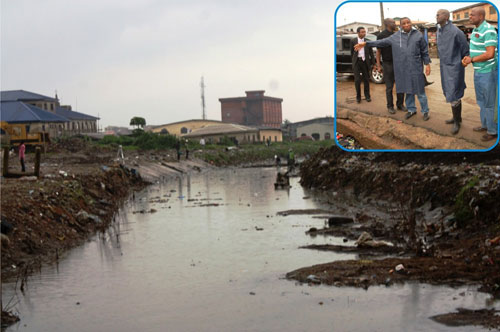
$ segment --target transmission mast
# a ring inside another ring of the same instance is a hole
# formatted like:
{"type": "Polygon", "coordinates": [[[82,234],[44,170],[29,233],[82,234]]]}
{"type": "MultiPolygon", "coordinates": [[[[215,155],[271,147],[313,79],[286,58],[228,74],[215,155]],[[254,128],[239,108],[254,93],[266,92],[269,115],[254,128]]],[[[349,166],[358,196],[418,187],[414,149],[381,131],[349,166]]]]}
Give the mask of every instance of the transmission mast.
{"type": "Polygon", "coordinates": [[[202,114],[202,119],[205,120],[206,120],[205,100],[204,87],[205,89],[204,79],[203,75],[201,78],[200,88],[201,86],[201,96],[202,114]]]}

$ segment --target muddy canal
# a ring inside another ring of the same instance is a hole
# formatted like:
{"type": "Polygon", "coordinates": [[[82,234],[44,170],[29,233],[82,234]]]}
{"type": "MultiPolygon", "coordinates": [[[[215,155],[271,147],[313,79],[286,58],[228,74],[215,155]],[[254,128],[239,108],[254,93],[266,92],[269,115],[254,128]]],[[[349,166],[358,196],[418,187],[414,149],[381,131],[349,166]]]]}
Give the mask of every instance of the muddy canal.
{"type": "Polygon", "coordinates": [[[309,244],[342,244],[342,238],[305,236],[305,231],[312,227],[323,227],[324,219],[309,215],[277,216],[277,212],[292,209],[333,209],[302,189],[295,177],[289,190],[274,190],[275,168],[213,171],[175,179],[149,187],[128,203],[115,223],[106,233],[69,252],[56,265],[43,267],[40,273],[30,278],[24,295],[11,283],[3,284],[3,303],[14,302],[22,320],[6,331],[420,331],[469,331],[472,327],[449,328],[432,321],[427,317],[452,311],[459,307],[474,309],[484,308],[489,295],[475,292],[473,288],[453,288],[414,284],[362,289],[302,285],[284,279],[285,273],[301,267],[343,259],[355,258],[355,254],[339,254],[297,248],[309,244]]]}

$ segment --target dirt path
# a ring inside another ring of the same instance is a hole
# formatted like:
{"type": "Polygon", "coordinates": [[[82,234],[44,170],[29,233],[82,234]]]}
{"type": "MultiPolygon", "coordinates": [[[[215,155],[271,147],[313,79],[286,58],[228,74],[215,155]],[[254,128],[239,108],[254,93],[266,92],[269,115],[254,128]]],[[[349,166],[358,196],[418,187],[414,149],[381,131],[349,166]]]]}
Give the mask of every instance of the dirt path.
{"type": "Polygon", "coordinates": [[[370,84],[372,102],[368,103],[364,99],[359,105],[355,101],[355,92],[353,79],[349,77],[337,79],[336,86],[336,102],[338,119],[343,119],[336,125],[347,126],[346,121],[354,122],[358,127],[357,132],[361,134],[373,135],[381,139],[379,143],[384,143],[388,147],[383,147],[375,145],[374,149],[397,149],[402,147],[408,149],[485,149],[491,147],[496,141],[484,142],[480,140],[482,133],[473,132],[472,128],[480,125],[479,118],[479,109],[476,103],[472,68],[466,68],[466,80],[467,88],[462,102],[463,106],[463,121],[461,131],[455,136],[450,133],[451,127],[443,122],[451,117],[451,108],[446,102],[442,92],[439,70],[439,59],[432,59],[433,63],[431,65],[432,73],[428,80],[435,82],[426,88],[430,111],[430,120],[423,121],[418,102],[417,104],[418,114],[408,120],[404,119],[405,113],[400,111],[393,115],[388,113],[386,107],[385,84],[370,84]]]}

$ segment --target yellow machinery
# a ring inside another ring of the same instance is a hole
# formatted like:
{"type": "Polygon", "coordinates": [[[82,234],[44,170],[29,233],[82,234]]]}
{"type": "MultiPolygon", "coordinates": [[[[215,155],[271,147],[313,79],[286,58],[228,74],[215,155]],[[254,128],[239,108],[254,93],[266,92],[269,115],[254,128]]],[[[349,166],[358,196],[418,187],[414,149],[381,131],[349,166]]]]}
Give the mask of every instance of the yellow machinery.
{"type": "Polygon", "coordinates": [[[50,142],[49,133],[42,130],[43,129],[42,125],[34,124],[12,123],[8,123],[5,121],[0,121],[1,135],[1,141],[2,145],[14,145],[20,143],[22,140],[26,145],[41,146],[45,146],[45,144],[50,142]]]}

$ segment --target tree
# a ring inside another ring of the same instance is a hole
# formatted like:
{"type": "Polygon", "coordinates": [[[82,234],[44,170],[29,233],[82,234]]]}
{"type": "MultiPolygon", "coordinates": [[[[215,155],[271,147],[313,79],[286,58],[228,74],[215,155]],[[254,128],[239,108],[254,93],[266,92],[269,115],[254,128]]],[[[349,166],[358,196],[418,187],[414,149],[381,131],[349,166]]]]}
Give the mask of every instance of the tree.
{"type": "Polygon", "coordinates": [[[146,124],[146,120],[144,118],[140,117],[133,117],[130,121],[130,125],[132,126],[136,126],[136,129],[143,128],[146,124]]]}

